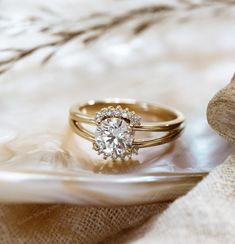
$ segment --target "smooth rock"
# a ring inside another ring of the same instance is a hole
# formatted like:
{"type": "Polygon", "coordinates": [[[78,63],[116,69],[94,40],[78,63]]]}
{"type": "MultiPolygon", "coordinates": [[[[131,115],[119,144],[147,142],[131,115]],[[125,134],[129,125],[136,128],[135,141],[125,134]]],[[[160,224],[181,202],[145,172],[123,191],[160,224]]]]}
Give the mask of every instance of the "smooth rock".
{"type": "Polygon", "coordinates": [[[229,141],[235,143],[235,75],[234,75],[229,85],[228,85],[223,89],[217,93],[209,103],[208,105],[207,114],[208,121],[212,128],[229,141]]]}

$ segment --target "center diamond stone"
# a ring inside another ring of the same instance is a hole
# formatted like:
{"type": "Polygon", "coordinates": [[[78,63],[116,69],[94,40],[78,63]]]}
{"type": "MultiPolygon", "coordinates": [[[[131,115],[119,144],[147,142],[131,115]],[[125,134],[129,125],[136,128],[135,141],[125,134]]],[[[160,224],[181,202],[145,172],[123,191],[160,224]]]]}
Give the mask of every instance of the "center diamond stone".
{"type": "Polygon", "coordinates": [[[96,137],[96,145],[98,146],[98,150],[99,152],[104,154],[106,157],[110,157],[114,159],[119,158],[117,157],[123,158],[126,156],[130,155],[132,145],[134,138],[134,133],[130,125],[125,119],[121,118],[115,118],[111,117],[113,118],[107,118],[101,121],[102,122],[98,125],[95,133],[96,137]]]}

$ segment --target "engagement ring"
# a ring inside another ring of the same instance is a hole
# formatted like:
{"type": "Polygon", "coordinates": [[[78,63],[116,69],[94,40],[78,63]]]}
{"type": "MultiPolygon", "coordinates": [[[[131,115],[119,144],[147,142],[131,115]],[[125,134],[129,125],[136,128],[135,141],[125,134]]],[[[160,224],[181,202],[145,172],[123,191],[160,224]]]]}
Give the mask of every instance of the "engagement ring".
{"type": "Polygon", "coordinates": [[[83,104],[74,105],[70,110],[70,124],[74,132],[80,136],[92,142],[94,150],[103,155],[104,159],[109,158],[113,160],[120,159],[131,158],[133,154],[138,154],[138,149],[142,148],[155,146],[170,142],[177,138],[181,133],[184,128],[184,117],[178,110],[151,104],[144,102],[138,102],[134,100],[124,99],[107,99],[102,101],[95,101],[93,100],[83,104]],[[161,136],[150,138],[136,138],[136,131],[145,132],[160,132],[161,136]],[[93,132],[84,126],[87,124],[96,126],[95,131],[93,132]]]}

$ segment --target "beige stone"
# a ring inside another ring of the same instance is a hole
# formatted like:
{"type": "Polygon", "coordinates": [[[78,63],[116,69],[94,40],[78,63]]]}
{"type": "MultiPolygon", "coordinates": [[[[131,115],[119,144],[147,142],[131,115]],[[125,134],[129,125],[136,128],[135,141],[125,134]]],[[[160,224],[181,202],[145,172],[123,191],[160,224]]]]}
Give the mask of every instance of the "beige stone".
{"type": "Polygon", "coordinates": [[[228,140],[234,143],[235,141],[235,75],[234,75],[229,85],[228,85],[223,89],[217,93],[209,103],[207,113],[208,121],[212,128],[217,131],[217,132],[228,140]]]}

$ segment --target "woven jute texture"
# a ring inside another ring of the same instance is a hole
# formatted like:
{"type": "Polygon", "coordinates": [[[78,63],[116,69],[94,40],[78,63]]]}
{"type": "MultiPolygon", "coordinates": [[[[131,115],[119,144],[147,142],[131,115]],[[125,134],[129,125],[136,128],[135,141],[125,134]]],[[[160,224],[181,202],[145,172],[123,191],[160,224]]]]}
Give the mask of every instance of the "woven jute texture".
{"type": "Polygon", "coordinates": [[[90,207],[82,207],[67,205],[1,205],[0,210],[0,243],[3,244],[7,243],[12,244],[17,243],[29,243],[33,244],[48,243],[77,243],[82,244],[97,243],[105,238],[118,232],[124,229],[132,227],[142,223],[144,221],[149,217],[162,211],[167,206],[166,202],[161,204],[156,204],[141,206],[118,207],[112,208],[102,207],[98,208],[90,207]]]}

